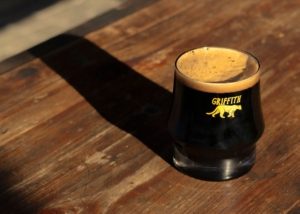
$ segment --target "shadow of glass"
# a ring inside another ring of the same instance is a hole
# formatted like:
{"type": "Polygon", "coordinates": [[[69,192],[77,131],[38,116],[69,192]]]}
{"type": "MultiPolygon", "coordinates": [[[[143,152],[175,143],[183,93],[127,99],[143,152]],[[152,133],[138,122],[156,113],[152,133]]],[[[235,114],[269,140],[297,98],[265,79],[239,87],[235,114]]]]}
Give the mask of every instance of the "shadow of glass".
{"type": "Polygon", "coordinates": [[[131,68],[92,43],[80,37],[69,35],[60,35],[30,50],[30,53],[38,57],[62,77],[75,89],[96,109],[98,113],[108,121],[123,130],[139,139],[145,145],[171,165],[172,165],[172,149],[171,138],[167,131],[166,124],[171,98],[171,93],[153,82],[139,74],[131,68]],[[57,50],[52,53],[51,50],[57,50]]]}

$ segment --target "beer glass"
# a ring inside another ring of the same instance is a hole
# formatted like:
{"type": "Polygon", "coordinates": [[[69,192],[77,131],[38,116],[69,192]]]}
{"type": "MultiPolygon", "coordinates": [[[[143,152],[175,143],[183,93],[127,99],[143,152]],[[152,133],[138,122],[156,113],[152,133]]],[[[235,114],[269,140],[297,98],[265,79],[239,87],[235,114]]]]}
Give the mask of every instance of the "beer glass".
{"type": "Polygon", "coordinates": [[[185,52],[178,57],[175,64],[175,71],[173,97],[173,102],[168,123],[168,129],[174,141],[174,150],[173,161],[175,166],[181,171],[191,176],[206,180],[226,180],[236,178],[248,172],[255,163],[256,143],[263,133],[264,127],[260,98],[260,80],[259,64],[257,59],[249,53],[228,48],[214,47],[203,47],[185,52]]]}

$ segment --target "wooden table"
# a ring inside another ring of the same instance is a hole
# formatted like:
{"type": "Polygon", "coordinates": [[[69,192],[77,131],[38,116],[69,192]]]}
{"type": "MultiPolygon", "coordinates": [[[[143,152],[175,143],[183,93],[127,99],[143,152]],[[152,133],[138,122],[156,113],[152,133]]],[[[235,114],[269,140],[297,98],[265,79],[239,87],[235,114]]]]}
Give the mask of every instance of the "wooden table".
{"type": "Polygon", "coordinates": [[[159,0],[145,5],[115,18],[106,14],[110,21],[81,37],[68,34],[63,34],[28,51],[31,57],[21,63],[10,64],[10,69],[2,69],[0,77],[0,213],[114,213],[277,213],[300,213],[300,171],[299,167],[300,115],[300,1],[244,0],[203,1],[191,0],[159,0]],[[173,66],[176,56],[185,50],[202,46],[222,46],[246,50],[260,58],[262,74],[262,99],[266,128],[263,136],[258,143],[257,163],[248,174],[238,179],[224,182],[210,182],[194,179],[179,172],[171,166],[172,142],[166,129],[166,122],[170,105],[173,79],[173,66]]]}

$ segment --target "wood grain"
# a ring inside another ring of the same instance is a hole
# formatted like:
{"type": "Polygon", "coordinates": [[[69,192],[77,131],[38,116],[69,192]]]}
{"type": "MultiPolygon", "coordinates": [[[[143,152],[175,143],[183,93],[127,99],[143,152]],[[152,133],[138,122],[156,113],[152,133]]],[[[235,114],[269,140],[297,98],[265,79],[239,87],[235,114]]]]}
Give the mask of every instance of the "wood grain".
{"type": "Polygon", "coordinates": [[[180,213],[300,213],[299,129],[300,111],[300,55],[298,50],[300,46],[300,1],[296,0],[275,2],[270,0],[225,1],[197,0],[177,1],[160,0],[146,6],[112,23],[80,37],[68,34],[61,35],[30,51],[33,59],[0,75],[0,213],[180,213]],[[208,182],[194,179],[180,173],[171,166],[172,142],[166,129],[173,79],[173,64],[177,55],[187,49],[208,45],[229,47],[247,50],[259,58],[262,72],[261,88],[263,108],[266,127],[263,137],[258,142],[257,163],[248,174],[238,179],[225,182],[208,182]],[[52,47],[48,52],[39,50],[45,47],[52,47]]]}

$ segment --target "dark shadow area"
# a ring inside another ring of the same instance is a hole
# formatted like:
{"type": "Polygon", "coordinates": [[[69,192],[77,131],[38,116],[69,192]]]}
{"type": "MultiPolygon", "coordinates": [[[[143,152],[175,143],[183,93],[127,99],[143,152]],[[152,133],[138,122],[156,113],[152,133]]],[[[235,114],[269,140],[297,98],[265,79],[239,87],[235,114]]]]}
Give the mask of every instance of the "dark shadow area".
{"type": "Polygon", "coordinates": [[[1,1],[0,2],[0,28],[6,26],[6,25],[24,18],[25,17],[30,15],[35,12],[51,5],[59,1],[60,0],[5,0],[1,1]]]}
{"type": "MultiPolygon", "coordinates": [[[[50,67],[68,82],[75,89],[107,120],[114,125],[138,138],[141,142],[171,165],[172,165],[172,149],[171,138],[168,133],[166,128],[167,120],[171,98],[171,93],[138,73],[128,66],[97,46],[81,37],[69,35],[60,35],[30,50],[30,53],[40,58],[50,67]]],[[[39,209],[43,207],[43,201],[28,201],[25,193],[14,191],[10,188],[18,182],[12,178],[17,178],[10,170],[4,170],[3,167],[0,171],[0,214],[32,214],[37,213],[39,209]]]]}
{"type": "Polygon", "coordinates": [[[38,209],[42,207],[42,204],[38,203],[30,203],[30,202],[26,200],[26,196],[19,192],[15,192],[10,188],[16,183],[12,178],[14,177],[10,171],[1,169],[0,172],[0,214],[34,214],[38,212],[38,209]]]}
{"type": "Polygon", "coordinates": [[[68,82],[74,88],[107,120],[121,129],[133,135],[154,152],[166,161],[171,164],[171,154],[172,152],[171,139],[168,134],[166,126],[171,97],[171,93],[138,73],[131,68],[92,43],[80,37],[69,35],[61,35],[44,43],[37,48],[30,50],[30,53],[38,57],[68,82]],[[70,45],[63,46],[64,42],[70,45]],[[52,53],[51,50],[57,50],[52,53]],[[50,54],[43,54],[46,52],[50,54]]]}

